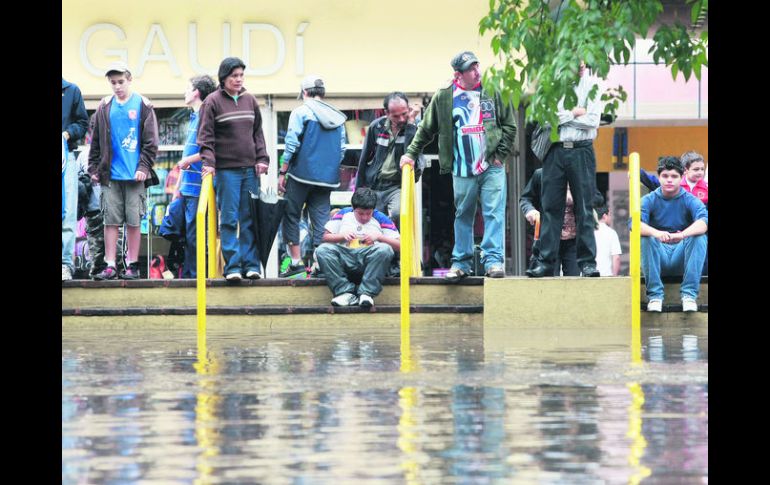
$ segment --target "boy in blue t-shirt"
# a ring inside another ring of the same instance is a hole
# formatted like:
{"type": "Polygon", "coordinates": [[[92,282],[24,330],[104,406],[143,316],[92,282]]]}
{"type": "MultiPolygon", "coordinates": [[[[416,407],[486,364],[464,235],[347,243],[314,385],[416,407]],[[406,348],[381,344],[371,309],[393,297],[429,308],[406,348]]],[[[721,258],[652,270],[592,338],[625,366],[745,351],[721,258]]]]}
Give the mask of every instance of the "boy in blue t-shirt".
{"type": "Polygon", "coordinates": [[[158,148],[158,133],[157,122],[151,101],[131,90],[132,76],[125,63],[117,62],[110,66],[105,74],[114,94],[102,99],[95,114],[92,141],[89,154],[89,172],[94,183],[100,183],[102,188],[102,209],[104,221],[105,259],[107,267],[93,278],[97,280],[114,279],[118,277],[116,265],[117,240],[120,226],[125,224],[127,237],[127,268],[119,277],[123,279],[138,279],[140,275],[138,260],[141,237],[140,222],[146,211],[146,193],[145,188],[148,184],[158,148]]]}
{"type": "Polygon", "coordinates": [[[658,312],[662,311],[664,288],[661,276],[683,276],[680,292],[683,311],[698,311],[697,302],[703,265],[706,256],[708,220],[708,212],[704,204],[695,196],[685,190],[680,186],[684,168],[680,160],[676,157],[667,156],[659,159],[657,171],[661,186],[641,199],[641,245],[642,267],[648,300],[647,311],[658,312]]]}
{"type": "Polygon", "coordinates": [[[183,209],[185,216],[185,254],[182,278],[196,278],[196,216],[201,185],[202,159],[199,152],[200,148],[197,143],[197,137],[200,107],[207,96],[216,90],[216,84],[212,77],[207,75],[191,77],[185,92],[185,104],[193,110],[190,116],[186,142],[183,151],[183,157],[178,163],[181,173],[179,184],[179,196],[181,196],[183,209]]]}

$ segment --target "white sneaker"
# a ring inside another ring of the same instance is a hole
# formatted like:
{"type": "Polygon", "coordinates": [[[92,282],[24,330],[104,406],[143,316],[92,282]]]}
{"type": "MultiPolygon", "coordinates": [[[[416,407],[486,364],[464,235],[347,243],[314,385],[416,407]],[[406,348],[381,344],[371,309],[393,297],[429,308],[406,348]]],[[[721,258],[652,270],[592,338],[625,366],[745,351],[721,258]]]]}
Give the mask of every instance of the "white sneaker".
{"type": "Polygon", "coordinates": [[[257,271],[253,270],[247,271],[246,278],[256,280],[261,278],[261,274],[257,271]]]}
{"type": "Polygon", "coordinates": [[[240,273],[230,273],[225,276],[226,281],[241,281],[242,277],[240,273]]]}
{"type": "Polygon", "coordinates": [[[650,312],[662,312],[662,300],[658,299],[653,299],[648,301],[647,307],[647,311],[650,312]]]}
{"type": "Polygon", "coordinates": [[[62,265],[62,281],[68,280],[72,280],[72,275],[71,271],[67,265],[62,265]]]}
{"type": "Polygon", "coordinates": [[[684,312],[697,312],[698,310],[698,306],[696,300],[690,297],[684,297],[686,298],[682,298],[682,307],[684,312]]]}
{"type": "Polygon", "coordinates": [[[331,301],[332,305],[337,306],[355,306],[358,302],[358,298],[355,294],[349,293],[344,293],[335,297],[331,301]]]}
{"type": "Polygon", "coordinates": [[[359,298],[359,304],[361,307],[368,308],[372,307],[374,305],[374,301],[372,297],[366,294],[362,294],[359,298]]]}

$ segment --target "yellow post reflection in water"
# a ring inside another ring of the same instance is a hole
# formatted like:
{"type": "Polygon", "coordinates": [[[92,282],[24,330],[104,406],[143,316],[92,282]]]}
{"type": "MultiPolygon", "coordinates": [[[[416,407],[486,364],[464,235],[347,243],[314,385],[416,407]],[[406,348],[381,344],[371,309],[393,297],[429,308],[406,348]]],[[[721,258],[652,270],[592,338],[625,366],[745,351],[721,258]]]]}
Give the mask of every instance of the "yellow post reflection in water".
{"type": "MultiPolygon", "coordinates": [[[[417,439],[416,422],[414,411],[416,407],[418,396],[417,388],[410,386],[399,389],[399,405],[402,411],[398,426],[399,436],[397,444],[405,456],[401,466],[404,473],[405,483],[410,484],[419,484],[419,464],[416,459],[417,447],[417,439]]],[[[410,324],[408,318],[401,321],[401,372],[407,374],[417,370],[417,364],[412,357],[410,341],[410,324]]]]}
{"type": "Polygon", "coordinates": [[[219,362],[208,354],[206,344],[205,325],[202,333],[199,329],[197,342],[198,342],[197,362],[193,365],[199,377],[199,391],[196,397],[195,416],[195,434],[200,452],[197,458],[196,467],[198,474],[195,484],[205,484],[212,483],[213,467],[210,463],[210,458],[219,455],[219,445],[222,441],[217,428],[217,412],[222,398],[218,395],[213,377],[219,373],[219,362]]]}
{"type": "Polygon", "coordinates": [[[641,254],[640,183],[640,161],[638,152],[632,152],[629,158],[629,208],[632,225],[630,235],[630,272],[631,286],[631,313],[632,335],[632,363],[639,366],[642,362],[641,353],[641,334],[640,330],[641,298],[641,254]]]}
{"type": "Polygon", "coordinates": [[[632,441],[628,460],[630,465],[637,471],[629,478],[628,483],[634,485],[638,484],[645,478],[651,475],[651,469],[641,464],[641,460],[647,446],[647,442],[642,432],[642,406],[645,400],[643,391],[639,383],[635,382],[626,384],[632,395],[632,402],[629,408],[629,429],[627,435],[632,441]]]}

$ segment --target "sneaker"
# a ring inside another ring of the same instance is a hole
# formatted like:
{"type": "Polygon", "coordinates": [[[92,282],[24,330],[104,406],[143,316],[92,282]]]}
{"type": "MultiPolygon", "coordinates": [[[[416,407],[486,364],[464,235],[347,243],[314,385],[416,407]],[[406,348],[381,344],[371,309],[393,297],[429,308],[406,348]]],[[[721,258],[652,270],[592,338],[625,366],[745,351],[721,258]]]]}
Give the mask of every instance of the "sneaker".
{"type": "Polygon", "coordinates": [[[230,273],[225,276],[226,280],[231,282],[240,281],[242,280],[242,277],[240,273],[239,273],[233,272],[235,273],[230,273]]]}
{"type": "Polygon", "coordinates": [[[662,312],[662,300],[658,299],[650,299],[647,305],[647,311],[650,312],[662,312]]]}
{"type": "Polygon", "coordinates": [[[301,263],[296,265],[293,264],[289,265],[285,271],[279,274],[279,278],[303,278],[307,276],[307,270],[305,266],[301,263]]]}
{"type": "Polygon", "coordinates": [[[486,272],[486,276],[492,278],[502,278],[506,275],[505,274],[503,267],[498,265],[492,265],[486,272]]]}
{"type": "Polygon", "coordinates": [[[337,306],[355,306],[358,302],[358,298],[355,294],[349,293],[344,293],[335,297],[331,301],[332,305],[337,306]]]}
{"type": "Polygon", "coordinates": [[[257,280],[261,278],[261,274],[257,271],[254,270],[250,270],[246,272],[246,278],[254,280],[257,280]]]}
{"type": "Polygon", "coordinates": [[[594,264],[587,264],[582,268],[581,272],[581,276],[584,277],[600,277],[600,273],[594,264]]]}
{"type": "Polygon", "coordinates": [[[70,268],[66,265],[62,265],[62,281],[68,280],[72,280],[72,274],[70,268]]]}
{"type": "Polygon", "coordinates": [[[98,281],[103,280],[107,280],[116,279],[118,276],[118,272],[116,268],[112,266],[107,266],[103,271],[95,275],[94,275],[93,279],[98,281]]]}
{"type": "Polygon", "coordinates": [[[444,278],[450,282],[457,282],[464,278],[468,276],[468,273],[459,268],[452,267],[447,273],[444,278]]]}
{"type": "Polygon", "coordinates": [[[369,308],[373,306],[374,305],[374,301],[372,297],[366,294],[362,294],[359,298],[359,305],[364,308],[369,308]]]}
{"type": "Polygon", "coordinates": [[[698,306],[696,300],[690,297],[685,297],[683,298],[682,299],[682,304],[683,312],[697,312],[698,310],[698,306]]]}
{"type": "Polygon", "coordinates": [[[131,280],[140,279],[140,271],[138,262],[134,262],[129,264],[127,269],[123,271],[120,275],[120,279],[131,280]]]}

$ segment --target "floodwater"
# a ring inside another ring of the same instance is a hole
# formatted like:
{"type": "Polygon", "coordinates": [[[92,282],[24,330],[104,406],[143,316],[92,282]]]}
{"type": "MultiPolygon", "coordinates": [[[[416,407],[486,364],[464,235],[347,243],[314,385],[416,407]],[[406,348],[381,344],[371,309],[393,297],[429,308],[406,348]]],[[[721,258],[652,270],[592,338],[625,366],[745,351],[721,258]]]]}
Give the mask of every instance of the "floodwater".
{"type": "Polygon", "coordinates": [[[485,334],[482,324],[413,324],[408,345],[403,346],[398,326],[368,327],[360,322],[353,327],[229,325],[210,330],[200,356],[194,330],[62,327],[62,483],[67,484],[213,484],[217,483],[324,484],[544,483],[549,484],[708,483],[708,332],[705,325],[642,329],[642,364],[632,365],[629,341],[604,337],[598,345],[569,345],[569,338],[551,338],[566,330],[548,331],[550,337],[528,345],[533,335],[513,329],[505,335],[511,345],[485,334]]]}

